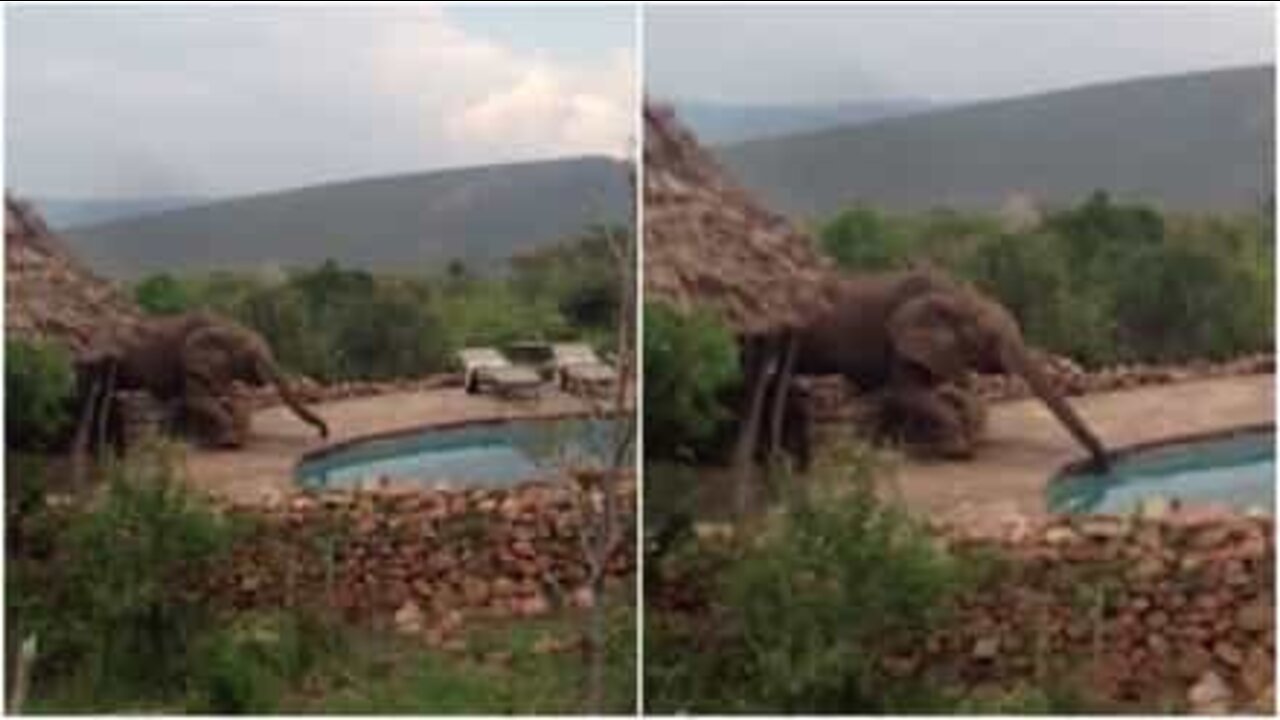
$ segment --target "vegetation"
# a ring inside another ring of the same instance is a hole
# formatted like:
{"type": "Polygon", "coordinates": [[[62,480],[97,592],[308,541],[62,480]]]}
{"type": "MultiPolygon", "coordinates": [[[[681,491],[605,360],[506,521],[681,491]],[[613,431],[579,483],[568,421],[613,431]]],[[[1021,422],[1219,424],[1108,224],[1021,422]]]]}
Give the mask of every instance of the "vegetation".
{"type": "Polygon", "coordinates": [[[1086,699],[1079,681],[1065,674],[1034,686],[1018,679],[1005,686],[969,686],[948,666],[918,665],[906,659],[919,656],[928,639],[954,622],[966,598],[1008,570],[998,555],[942,550],[924,526],[876,491],[874,478],[883,476],[883,458],[868,446],[856,444],[828,453],[801,490],[797,478],[782,478],[781,486],[792,488],[779,514],[769,513],[736,526],[708,524],[668,542],[650,543],[646,561],[645,698],[650,713],[849,714],[1065,713],[1099,711],[1086,699]]]}
{"type": "Polygon", "coordinates": [[[879,662],[907,643],[917,642],[943,619],[949,601],[962,586],[961,569],[951,557],[934,548],[920,528],[897,509],[878,501],[871,483],[874,469],[864,453],[852,466],[828,460],[826,476],[843,478],[840,500],[811,501],[800,494],[792,498],[783,515],[762,521],[770,526],[749,531],[755,539],[721,546],[703,541],[689,541],[646,563],[647,591],[652,610],[647,614],[646,691],[650,712],[849,713],[929,710],[915,703],[922,688],[895,680],[879,662]],[[665,592],[695,592],[701,612],[678,612],[666,608],[665,592]]]}
{"type": "Polygon", "coordinates": [[[160,702],[181,693],[192,669],[194,640],[217,627],[210,612],[188,588],[191,580],[201,577],[227,548],[232,531],[228,524],[188,495],[174,477],[172,452],[158,447],[111,471],[105,496],[89,510],[57,515],[43,503],[26,505],[27,513],[11,517],[6,572],[9,656],[13,657],[18,639],[34,635],[39,647],[34,675],[38,687],[56,677],[61,692],[92,700],[95,707],[108,706],[126,698],[160,702]]]}
{"type": "MultiPolygon", "coordinates": [[[[213,603],[196,580],[214,571],[240,539],[251,536],[249,521],[221,515],[178,483],[172,449],[161,446],[139,453],[111,471],[104,496],[87,504],[49,505],[40,493],[36,502],[8,503],[6,652],[11,659],[23,638],[36,637],[37,652],[27,710],[35,712],[364,713],[568,713],[582,710],[585,667],[573,641],[581,632],[580,612],[567,609],[544,619],[471,626],[463,651],[445,652],[379,629],[351,624],[320,610],[298,607],[243,611],[213,603]],[[546,652],[547,637],[562,647],[546,652]]],[[[605,710],[630,714],[635,701],[635,615],[630,592],[625,589],[607,605],[605,710]]],[[[8,457],[8,476],[25,478],[24,487],[37,486],[42,473],[37,460],[8,457]]]]}
{"type": "Polygon", "coordinates": [[[11,450],[38,450],[55,441],[66,429],[71,420],[69,405],[75,393],[75,379],[69,355],[61,346],[56,344],[7,339],[5,343],[6,447],[11,450]]]}
{"type": "Polygon", "coordinates": [[[1275,232],[1268,214],[1218,216],[1163,215],[1145,205],[1116,203],[1104,192],[1095,192],[1079,205],[1048,214],[1044,219],[1020,230],[996,217],[940,211],[918,215],[888,215],[862,206],[849,209],[829,220],[819,231],[824,250],[842,266],[851,270],[882,270],[929,262],[971,281],[1013,310],[1031,343],[1093,366],[1132,361],[1176,362],[1197,358],[1219,359],[1272,347],[1275,232]]]}
{"type": "Polygon", "coordinates": [[[645,443],[647,459],[661,458],[690,460],[704,454],[708,442],[731,416],[722,403],[723,395],[738,384],[740,373],[737,343],[731,331],[711,313],[703,311],[683,314],[662,303],[647,303],[645,311],[644,342],[645,443]]]}
{"type": "Polygon", "coordinates": [[[379,275],[329,262],[279,275],[221,272],[181,278],[165,274],[149,276],[133,286],[135,298],[146,311],[164,315],[199,308],[219,310],[263,334],[284,366],[322,381],[416,377],[450,368],[454,351],[469,345],[503,345],[520,340],[586,340],[605,350],[612,346],[619,302],[616,264],[609,254],[607,235],[624,229],[597,227],[580,237],[513,259],[507,276],[486,277],[473,274],[462,262],[452,262],[442,274],[426,276],[379,275]]]}

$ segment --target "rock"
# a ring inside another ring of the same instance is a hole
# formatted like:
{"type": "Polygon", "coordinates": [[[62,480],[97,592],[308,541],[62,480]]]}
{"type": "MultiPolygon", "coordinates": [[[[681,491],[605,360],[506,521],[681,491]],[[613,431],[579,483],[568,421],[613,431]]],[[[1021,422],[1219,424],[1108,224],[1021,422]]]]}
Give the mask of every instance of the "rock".
{"type": "Polygon", "coordinates": [[[1225,664],[1234,667],[1240,667],[1244,660],[1244,654],[1237,646],[1225,640],[1221,640],[1214,644],[1214,655],[1225,664]]]}
{"type": "Polygon", "coordinates": [[[1173,504],[1168,498],[1161,496],[1152,496],[1142,500],[1137,511],[1137,515],[1142,518],[1148,520],[1158,520],[1168,516],[1173,510],[1173,504]]]}
{"type": "Polygon", "coordinates": [[[1230,712],[1233,698],[1229,687],[1214,671],[1208,671],[1202,675],[1188,691],[1187,698],[1191,711],[1198,714],[1226,714],[1230,712]]]}
{"type": "Polygon", "coordinates": [[[1251,602],[1241,607],[1236,614],[1236,626],[1243,630],[1251,632],[1262,632],[1272,627],[1274,619],[1274,610],[1271,603],[1259,599],[1251,602]]]}
{"type": "Polygon", "coordinates": [[[1174,655],[1173,660],[1177,674],[1184,678],[1197,678],[1213,668],[1213,656],[1199,644],[1190,644],[1182,643],[1180,647],[1180,652],[1174,655]]]}
{"type": "Polygon", "coordinates": [[[972,651],[972,656],[976,659],[986,661],[990,661],[995,659],[999,653],[1000,645],[999,638],[995,636],[987,636],[979,639],[975,642],[972,651]]]}
{"type": "Polygon", "coordinates": [[[1159,557],[1153,556],[1144,557],[1134,565],[1130,572],[1131,577],[1136,580],[1152,580],[1162,575],[1165,571],[1165,564],[1159,557]]]}
{"type": "Polygon", "coordinates": [[[1110,540],[1124,537],[1128,532],[1128,525],[1122,518],[1097,517],[1084,521],[1080,527],[1082,534],[1092,539],[1101,540],[1110,540]]]}
{"type": "Polygon", "coordinates": [[[1255,696],[1260,695],[1273,686],[1274,677],[1273,673],[1274,661],[1270,653],[1260,647],[1253,647],[1247,654],[1246,661],[1240,669],[1239,678],[1245,690],[1255,696]]]}
{"type": "Polygon", "coordinates": [[[403,635],[419,635],[423,630],[424,616],[417,603],[408,600],[395,612],[393,620],[397,632],[403,635]]]}
{"type": "Polygon", "coordinates": [[[1044,541],[1048,544],[1054,546],[1058,546],[1075,542],[1078,538],[1076,532],[1069,527],[1063,526],[1055,526],[1048,529],[1044,534],[1044,541]]]}
{"type": "Polygon", "coordinates": [[[588,609],[595,606],[595,595],[593,589],[589,586],[584,585],[573,590],[569,597],[570,606],[580,609],[588,609]]]}

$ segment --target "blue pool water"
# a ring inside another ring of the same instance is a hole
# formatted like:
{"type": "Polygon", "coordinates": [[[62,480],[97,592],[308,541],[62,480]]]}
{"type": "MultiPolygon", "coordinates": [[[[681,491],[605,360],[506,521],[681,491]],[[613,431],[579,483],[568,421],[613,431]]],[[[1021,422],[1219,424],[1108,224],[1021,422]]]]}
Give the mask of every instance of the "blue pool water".
{"type": "Polygon", "coordinates": [[[572,418],[551,420],[523,420],[468,425],[441,429],[427,429],[416,433],[365,442],[306,461],[297,466],[296,477],[301,486],[314,489],[348,487],[383,480],[395,484],[415,483],[428,487],[498,487],[549,477],[559,469],[574,466],[600,466],[609,462],[621,426],[612,419],[572,418]]]}
{"type": "Polygon", "coordinates": [[[1048,493],[1049,509],[1059,512],[1119,514],[1133,512],[1146,498],[1161,497],[1188,505],[1211,504],[1243,510],[1258,509],[1270,514],[1274,509],[1275,477],[1274,430],[1259,430],[1211,439],[1174,444],[1138,451],[1120,458],[1106,475],[1096,475],[1084,473],[1066,474],[1051,482],[1048,493]]]}

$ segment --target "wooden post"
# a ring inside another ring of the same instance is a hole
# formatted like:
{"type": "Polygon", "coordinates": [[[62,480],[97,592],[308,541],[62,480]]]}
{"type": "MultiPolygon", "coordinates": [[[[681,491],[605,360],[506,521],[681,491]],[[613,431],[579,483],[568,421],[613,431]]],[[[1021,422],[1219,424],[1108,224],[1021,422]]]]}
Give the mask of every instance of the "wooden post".
{"type": "Polygon", "coordinates": [[[781,450],[783,426],[786,406],[798,344],[798,334],[792,330],[787,330],[783,338],[784,347],[781,367],[777,374],[770,421],[769,452],[771,458],[781,450]]]}
{"type": "Polygon", "coordinates": [[[745,515],[749,504],[755,452],[759,444],[760,424],[764,409],[766,392],[775,361],[777,349],[769,336],[746,339],[747,369],[745,380],[745,401],[731,462],[731,470],[735,486],[735,511],[739,517],[745,515]]]}

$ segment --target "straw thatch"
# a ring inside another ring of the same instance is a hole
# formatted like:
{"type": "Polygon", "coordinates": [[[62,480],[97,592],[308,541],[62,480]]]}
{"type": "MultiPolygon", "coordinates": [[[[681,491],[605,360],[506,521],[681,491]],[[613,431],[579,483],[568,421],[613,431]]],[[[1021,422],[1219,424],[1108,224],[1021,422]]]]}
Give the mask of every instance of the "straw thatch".
{"type": "Polygon", "coordinates": [[[5,242],[6,336],[10,338],[50,340],[63,344],[77,358],[89,350],[94,338],[135,324],[143,317],[138,308],[113,285],[94,274],[74,258],[61,239],[54,235],[31,205],[5,194],[5,242]]]}
{"type": "Polygon", "coordinates": [[[740,335],[757,335],[795,328],[826,307],[824,287],[830,269],[809,238],[784,218],[760,206],[749,194],[733,183],[689,131],[681,126],[670,109],[646,104],[644,163],[644,259],[646,299],[660,299],[685,310],[693,306],[711,307],[740,335]]]}

